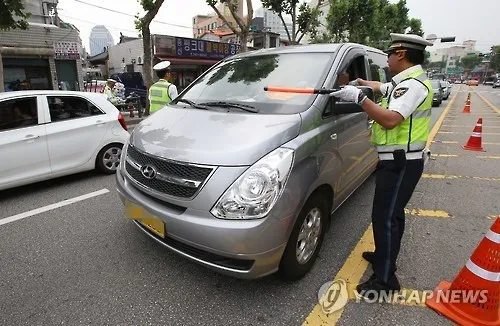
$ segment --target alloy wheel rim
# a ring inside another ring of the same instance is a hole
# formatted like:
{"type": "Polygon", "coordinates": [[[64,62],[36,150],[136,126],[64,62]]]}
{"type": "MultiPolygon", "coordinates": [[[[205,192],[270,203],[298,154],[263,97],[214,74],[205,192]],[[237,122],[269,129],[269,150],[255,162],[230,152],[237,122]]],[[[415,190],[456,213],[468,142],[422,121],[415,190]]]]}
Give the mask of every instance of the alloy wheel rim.
{"type": "Polygon", "coordinates": [[[296,258],[299,264],[306,264],[313,255],[316,249],[318,244],[321,227],[321,211],[317,208],[313,208],[307,215],[301,227],[297,241],[296,250],[296,258]]]}
{"type": "Polygon", "coordinates": [[[117,147],[112,147],[107,150],[106,151],[103,156],[103,165],[109,170],[114,171],[118,168],[120,161],[121,152],[122,152],[121,148],[117,147]]]}

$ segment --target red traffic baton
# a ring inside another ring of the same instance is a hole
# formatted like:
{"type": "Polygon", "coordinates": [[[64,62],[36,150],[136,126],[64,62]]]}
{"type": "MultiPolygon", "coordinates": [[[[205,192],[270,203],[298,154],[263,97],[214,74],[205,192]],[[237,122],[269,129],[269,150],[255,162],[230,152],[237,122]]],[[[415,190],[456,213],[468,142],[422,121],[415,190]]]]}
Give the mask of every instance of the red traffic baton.
{"type": "Polygon", "coordinates": [[[264,91],[275,92],[295,93],[306,94],[329,94],[333,92],[340,90],[338,89],[325,89],[303,88],[283,87],[267,86],[265,88],[264,86],[264,91]]]}

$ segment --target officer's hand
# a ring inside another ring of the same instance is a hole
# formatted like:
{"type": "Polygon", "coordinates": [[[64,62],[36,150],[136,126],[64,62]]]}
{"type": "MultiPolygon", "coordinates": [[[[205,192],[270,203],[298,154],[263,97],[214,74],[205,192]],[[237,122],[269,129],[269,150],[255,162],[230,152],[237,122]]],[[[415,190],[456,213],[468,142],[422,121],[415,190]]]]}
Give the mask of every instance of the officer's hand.
{"type": "Polygon", "coordinates": [[[358,104],[362,103],[366,97],[366,96],[361,90],[354,86],[346,85],[348,86],[345,86],[340,90],[329,94],[332,96],[338,98],[343,101],[350,102],[354,102],[358,104]]]}

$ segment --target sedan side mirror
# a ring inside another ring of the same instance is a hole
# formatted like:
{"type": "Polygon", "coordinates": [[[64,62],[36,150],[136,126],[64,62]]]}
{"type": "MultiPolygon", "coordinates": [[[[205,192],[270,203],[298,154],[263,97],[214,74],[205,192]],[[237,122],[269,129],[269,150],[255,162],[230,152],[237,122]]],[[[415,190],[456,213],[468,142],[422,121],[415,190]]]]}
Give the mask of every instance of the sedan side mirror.
{"type": "MultiPolygon", "coordinates": [[[[347,114],[364,112],[362,108],[358,104],[351,102],[338,102],[337,99],[333,98],[333,110],[334,114],[338,115],[339,114],[347,114]]],[[[360,88],[363,92],[370,100],[374,101],[374,93],[372,88],[367,86],[361,86],[357,88],[360,88]]]]}

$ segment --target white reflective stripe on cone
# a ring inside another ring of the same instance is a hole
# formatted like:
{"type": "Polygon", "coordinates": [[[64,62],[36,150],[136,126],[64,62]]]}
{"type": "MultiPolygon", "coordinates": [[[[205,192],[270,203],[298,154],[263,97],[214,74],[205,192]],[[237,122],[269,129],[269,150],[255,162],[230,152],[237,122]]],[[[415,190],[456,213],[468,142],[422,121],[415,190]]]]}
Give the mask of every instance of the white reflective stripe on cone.
{"type": "Polygon", "coordinates": [[[473,132],[472,135],[474,137],[481,137],[481,133],[477,132],[473,132]]]}
{"type": "Polygon", "coordinates": [[[495,282],[500,282],[500,273],[488,271],[480,267],[474,263],[469,259],[470,260],[466,263],[466,267],[472,272],[476,275],[486,280],[492,281],[495,282]]]}
{"type": "Polygon", "coordinates": [[[486,235],[486,239],[487,238],[493,242],[500,244],[500,234],[496,233],[491,230],[489,230],[486,235]]]}

